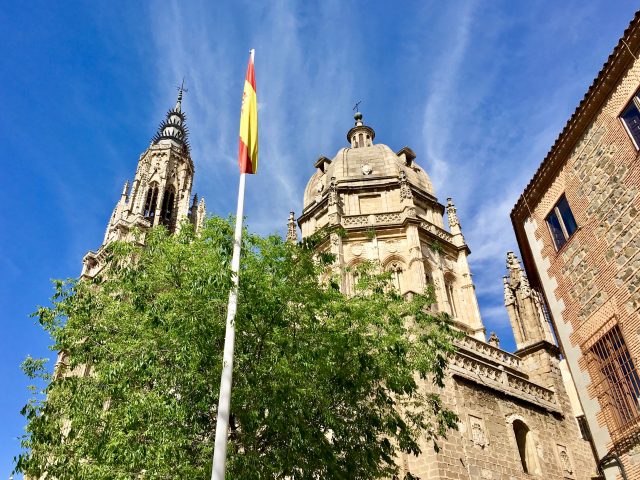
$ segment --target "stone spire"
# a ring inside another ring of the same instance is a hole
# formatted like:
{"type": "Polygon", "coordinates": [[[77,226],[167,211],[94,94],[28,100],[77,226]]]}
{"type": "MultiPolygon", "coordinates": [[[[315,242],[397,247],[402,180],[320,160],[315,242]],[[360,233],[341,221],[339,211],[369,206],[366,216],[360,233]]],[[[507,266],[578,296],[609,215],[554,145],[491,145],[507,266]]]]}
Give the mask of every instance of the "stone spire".
{"type": "Polygon", "coordinates": [[[449,227],[450,231],[454,238],[454,242],[459,246],[465,245],[465,240],[462,234],[461,227],[459,219],[457,215],[457,210],[451,198],[447,198],[447,206],[446,208],[449,227]]]}
{"type": "Polygon", "coordinates": [[[182,110],[183,95],[186,91],[184,84],[179,87],[176,104],[166,115],[165,120],[161,123],[151,144],[139,158],[133,182],[125,184],[107,227],[103,243],[96,252],[90,252],[85,255],[82,276],[93,277],[106,265],[106,256],[104,252],[106,245],[114,241],[139,241],[138,233],[161,224],[171,233],[178,232],[183,221],[188,219],[196,226],[196,230],[201,229],[206,215],[205,204],[202,198],[194,209],[190,204],[194,173],[194,165],[191,158],[187,139],[188,131],[185,124],[185,115],[182,110]]]}
{"type": "Polygon", "coordinates": [[[178,90],[178,96],[175,107],[167,112],[165,120],[159,125],[158,130],[151,142],[155,145],[162,143],[172,143],[176,144],[182,148],[184,152],[189,152],[188,131],[186,124],[186,115],[182,112],[181,105],[185,90],[184,81],[178,90]]]}
{"type": "Polygon", "coordinates": [[[298,239],[297,231],[295,221],[295,216],[293,211],[291,211],[289,216],[288,223],[288,229],[286,238],[286,242],[297,243],[298,239]]]}
{"type": "Polygon", "coordinates": [[[545,342],[554,344],[549,325],[544,315],[542,299],[531,287],[517,257],[514,252],[507,252],[506,266],[508,271],[508,276],[503,277],[504,295],[505,305],[507,309],[514,333],[517,348],[520,350],[538,342],[545,342]]]}

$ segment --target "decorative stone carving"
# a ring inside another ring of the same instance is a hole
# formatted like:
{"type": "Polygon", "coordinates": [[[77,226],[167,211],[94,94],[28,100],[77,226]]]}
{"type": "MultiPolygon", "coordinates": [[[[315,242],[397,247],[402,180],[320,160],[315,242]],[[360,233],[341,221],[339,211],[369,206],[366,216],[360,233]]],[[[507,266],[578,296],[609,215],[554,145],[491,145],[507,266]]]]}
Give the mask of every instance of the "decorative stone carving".
{"type": "Polygon", "coordinates": [[[410,199],[413,197],[412,192],[407,179],[406,173],[402,169],[399,174],[400,190],[400,195],[401,199],[410,199]]]}
{"type": "Polygon", "coordinates": [[[488,444],[485,432],[483,423],[481,419],[475,416],[469,415],[471,435],[471,439],[475,445],[484,448],[488,444]]]}
{"type": "Polygon", "coordinates": [[[337,182],[335,177],[332,177],[330,182],[329,189],[329,197],[328,202],[329,206],[334,206],[334,205],[340,208],[340,200],[339,195],[337,191],[337,182]]]}
{"type": "Polygon", "coordinates": [[[499,338],[495,332],[491,332],[488,342],[491,345],[497,348],[499,348],[500,344],[500,342],[499,338]]]}
{"type": "Polygon", "coordinates": [[[557,444],[558,454],[560,461],[561,467],[565,475],[572,476],[574,471],[567,449],[564,445],[557,444]]]}
{"type": "Polygon", "coordinates": [[[372,172],[372,168],[370,164],[366,164],[362,165],[362,171],[363,175],[370,175],[372,172]]]}
{"type": "Polygon", "coordinates": [[[350,249],[352,254],[353,255],[357,257],[363,254],[363,245],[360,243],[356,243],[352,245],[351,245],[350,249]]]}
{"type": "Polygon", "coordinates": [[[289,216],[288,223],[288,229],[286,238],[286,242],[297,243],[298,239],[294,213],[295,212],[291,211],[289,216]]]}
{"type": "Polygon", "coordinates": [[[457,210],[455,206],[452,201],[452,198],[447,198],[447,214],[449,226],[451,228],[460,226],[459,220],[457,216],[457,210]]]}

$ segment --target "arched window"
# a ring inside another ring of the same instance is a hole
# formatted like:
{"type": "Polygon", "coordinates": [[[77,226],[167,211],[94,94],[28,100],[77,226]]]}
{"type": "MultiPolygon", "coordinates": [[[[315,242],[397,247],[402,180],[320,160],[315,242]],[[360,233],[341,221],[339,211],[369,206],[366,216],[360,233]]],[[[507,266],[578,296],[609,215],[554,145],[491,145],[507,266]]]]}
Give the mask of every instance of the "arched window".
{"type": "Polygon", "coordinates": [[[432,270],[425,261],[424,267],[425,275],[424,274],[425,286],[425,292],[432,291],[433,293],[433,302],[430,307],[430,310],[434,313],[438,311],[438,305],[437,301],[438,301],[436,288],[432,270]]]}
{"type": "Polygon", "coordinates": [[[450,307],[450,313],[453,318],[458,316],[456,299],[456,293],[454,287],[454,279],[450,277],[445,277],[445,289],[447,297],[448,302],[450,307]]]}
{"type": "Polygon", "coordinates": [[[151,225],[155,224],[154,223],[155,212],[157,204],[158,192],[158,186],[154,183],[148,189],[145,201],[144,210],[144,218],[150,221],[151,225]]]}
{"type": "Polygon", "coordinates": [[[364,145],[363,134],[361,133],[359,134],[358,135],[358,145],[359,147],[363,147],[364,145]]]}
{"type": "Polygon", "coordinates": [[[385,270],[391,273],[391,283],[396,292],[401,293],[403,268],[402,263],[399,261],[394,260],[387,264],[385,270]]]}
{"type": "Polygon", "coordinates": [[[522,466],[525,473],[540,474],[538,463],[536,459],[536,451],[530,430],[524,422],[517,419],[513,421],[513,428],[515,437],[522,466]]]}
{"type": "Polygon", "coordinates": [[[165,190],[163,197],[161,212],[160,217],[160,222],[164,225],[169,227],[171,224],[175,198],[175,193],[174,188],[171,186],[165,190]]]}
{"type": "Polygon", "coordinates": [[[347,295],[351,296],[356,294],[356,287],[360,279],[360,272],[358,269],[358,264],[354,264],[356,265],[352,265],[346,275],[346,287],[347,295]]]}

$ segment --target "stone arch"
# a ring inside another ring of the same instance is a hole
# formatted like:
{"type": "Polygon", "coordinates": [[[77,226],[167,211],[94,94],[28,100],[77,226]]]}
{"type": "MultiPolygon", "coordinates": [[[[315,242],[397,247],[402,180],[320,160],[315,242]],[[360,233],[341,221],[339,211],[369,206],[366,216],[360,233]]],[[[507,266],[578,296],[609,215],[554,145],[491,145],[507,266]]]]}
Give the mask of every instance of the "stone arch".
{"type": "Polygon", "coordinates": [[[519,415],[513,415],[507,419],[513,436],[518,456],[520,460],[524,473],[537,475],[541,473],[538,459],[538,455],[535,443],[534,435],[530,428],[523,417],[519,415]]]}
{"type": "Polygon", "coordinates": [[[144,218],[148,220],[152,226],[154,224],[155,216],[159,191],[159,187],[157,182],[150,182],[147,191],[145,198],[143,213],[144,218]]]}
{"type": "Polygon", "coordinates": [[[460,299],[458,298],[457,283],[457,277],[451,270],[446,270],[444,273],[444,287],[445,293],[450,315],[454,318],[459,317],[460,311],[460,299]]]}
{"type": "Polygon", "coordinates": [[[406,281],[405,277],[407,270],[407,262],[401,255],[394,254],[387,257],[382,264],[383,270],[386,271],[391,272],[392,278],[392,284],[398,293],[403,293],[403,287],[406,281]]]}
{"type": "Polygon", "coordinates": [[[438,300],[438,288],[437,283],[435,277],[436,266],[432,262],[427,259],[422,260],[424,276],[423,278],[425,286],[425,292],[429,291],[432,292],[433,299],[433,303],[431,306],[431,310],[435,312],[439,311],[438,300]]]}
{"type": "Polygon", "coordinates": [[[176,196],[176,188],[172,185],[168,185],[165,189],[163,194],[160,215],[160,223],[166,226],[167,228],[172,229],[175,223],[174,220],[175,216],[176,196]]]}
{"type": "Polygon", "coordinates": [[[367,260],[360,258],[354,258],[345,266],[344,274],[345,294],[350,295],[354,295],[356,291],[356,286],[359,279],[359,273],[357,270],[358,266],[364,264],[367,260]]]}

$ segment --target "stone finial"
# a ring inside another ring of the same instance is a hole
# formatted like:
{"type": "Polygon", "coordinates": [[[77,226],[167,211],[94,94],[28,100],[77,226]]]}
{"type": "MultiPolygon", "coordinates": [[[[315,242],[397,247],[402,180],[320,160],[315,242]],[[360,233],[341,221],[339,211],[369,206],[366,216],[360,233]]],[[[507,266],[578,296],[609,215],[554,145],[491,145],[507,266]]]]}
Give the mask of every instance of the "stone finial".
{"type": "Polygon", "coordinates": [[[510,251],[508,252],[507,253],[507,258],[506,265],[509,270],[520,270],[520,264],[518,258],[515,254],[514,252],[510,251]]]}
{"type": "Polygon", "coordinates": [[[124,185],[123,188],[121,195],[121,197],[126,198],[124,199],[128,198],[129,187],[130,185],[129,181],[127,180],[124,185]]]}
{"type": "Polygon", "coordinates": [[[400,190],[400,195],[401,199],[410,199],[413,197],[411,189],[408,182],[407,176],[404,170],[401,170],[399,174],[400,190]]]}
{"type": "Polygon", "coordinates": [[[495,332],[491,332],[490,336],[488,340],[489,345],[491,345],[497,348],[499,348],[500,344],[500,342],[499,338],[495,332]]]}
{"type": "Polygon", "coordinates": [[[295,221],[295,216],[293,211],[291,211],[289,216],[288,223],[288,229],[286,238],[286,242],[297,243],[298,239],[297,231],[295,221]]]}
{"type": "Polygon", "coordinates": [[[448,221],[450,229],[452,229],[455,227],[460,227],[460,223],[457,214],[457,209],[453,203],[452,198],[447,198],[447,213],[448,221]]]}
{"type": "Polygon", "coordinates": [[[200,232],[203,227],[206,216],[206,203],[204,198],[201,198],[197,208],[197,211],[196,232],[200,232]]]}
{"type": "Polygon", "coordinates": [[[511,305],[515,302],[515,298],[513,290],[510,285],[508,276],[504,276],[503,278],[504,296],[504,302],[505,306],[507,306],[511,305]]]}

